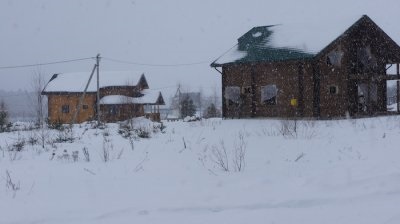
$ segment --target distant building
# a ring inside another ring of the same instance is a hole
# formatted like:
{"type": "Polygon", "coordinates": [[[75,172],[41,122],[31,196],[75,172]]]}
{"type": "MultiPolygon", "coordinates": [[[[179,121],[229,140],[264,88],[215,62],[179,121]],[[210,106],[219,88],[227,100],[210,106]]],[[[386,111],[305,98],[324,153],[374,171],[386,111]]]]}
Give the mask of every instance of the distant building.
{"type": "Polygon", "coordinates": [[[178,89],[171,101],[171,106],[169,111],[168,118],[173,119],[183,118],[181,117],[180,111],[182,103],[183,100],[188,99],[192,100],[193,103],[196,108],[196,115],[200,117],[201,116],[203,107],[202,102],[201,93],[199,92],[181,92],[179,88],[178,89]]]}
{"type": "Polygon", "coordinates": [[[223,117],[318,117],[325,118],[351,116],[369,116],[388,112],[386,107],[387,97],[387,80],[399,80],[400,47],[379,27],[369,17],[365,15],[356,22],[350,21],[346,26],[339,29],[317,21],[312,24],[296,24],[292,26],[278,25],[254,27],[238,39],[238,44],[211,64],[216,69],[221,68],[222,79],[223,117]],[[386,68],[389,64],[397,67],[397,74],[386,74],[386,68]]]}
{"type": "MultiPolygon", "coordinates": [[[[100,98],[100,102],[96,101],[97,89],[96,85],[97,81],[93,78],[87,90],[86,94],[75,122],[79,123],[95,119],[98,115],[96,108],[98,102],[100,105],[100,115],[102,121],[107,122],[114,122],[129,119],[133,117],[144,116],[156,121],[160,121],[159,105],[165,105],[161,92],[150,90],[144,74],[132,72],[106,72],[100,71],[100,86],[99,90],[100,98]]],[[[90,76],[90,72],[82,72],[80,73],[75,73],[55,74],[47,84],[42,93],[48,97],[48,115],[50,122],[71,123],[76,112],[78,104],[90,76]]]]}

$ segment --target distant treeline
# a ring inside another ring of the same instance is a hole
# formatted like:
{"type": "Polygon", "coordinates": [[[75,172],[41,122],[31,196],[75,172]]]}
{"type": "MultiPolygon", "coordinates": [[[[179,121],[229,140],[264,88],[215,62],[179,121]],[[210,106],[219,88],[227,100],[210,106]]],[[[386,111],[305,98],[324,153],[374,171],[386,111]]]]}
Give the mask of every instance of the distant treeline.
{"type": "Polygon", "coordinates": [[[0,90],[0,101],[4,101],[5,104],[11,121],[27,121],[32,120],[34,119],[33,102],[33,96],[34,94],[27,91],[20,90],[16,91],[8,91],[0,90]]]}

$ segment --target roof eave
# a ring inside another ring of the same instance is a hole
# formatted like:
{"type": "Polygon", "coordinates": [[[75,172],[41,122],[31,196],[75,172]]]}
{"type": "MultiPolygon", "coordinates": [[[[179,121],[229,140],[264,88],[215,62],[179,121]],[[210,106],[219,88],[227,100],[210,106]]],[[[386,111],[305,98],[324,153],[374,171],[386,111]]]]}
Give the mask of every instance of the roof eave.
{"type": "Polygon", "coordinates": [[[216,68],[219,67],[223,67],[221,66],[225,64],[221,64],[213,62],[213,63],[210,64],[210,67],[216,68]]]}
{"type": "MultiPolygon", "coordinates": [[[[43,91],[42,90],[41,95],[64,95],[79,94],[83,94],[83,91],[76,92],[70,91],[43,91]]],[[[94,94],[97,92],[87,91],[86,94],[94,94]]]]}
{"type": "Polygon", "coordinates": [[[312,55],[314,56],[307,57],[295,58],[289,59],[285,59],[267,60],[263,60],[245,61],[237,61],[220,64],[217,63],[209,65],[212,67],[220,67],[234,65],[246,64],[257,63],[275,63],[284,62],[303,61],[310,61],[315,59],[316,57],[316,55],[312,55]]]}

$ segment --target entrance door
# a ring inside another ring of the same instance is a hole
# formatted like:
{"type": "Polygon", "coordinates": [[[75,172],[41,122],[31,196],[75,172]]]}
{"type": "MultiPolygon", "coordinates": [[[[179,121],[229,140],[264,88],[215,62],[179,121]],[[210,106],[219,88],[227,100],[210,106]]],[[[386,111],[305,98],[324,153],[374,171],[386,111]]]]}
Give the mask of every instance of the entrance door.
{"type": "Polygon", "coordinates": [[[371,114],[378,109],[378,98],[377,83],[372,82],[370,83],[364,82],[360,82],[358,83],[357,84],[357,99],[358,107],[357,109],[359,114],[371,114]]]}

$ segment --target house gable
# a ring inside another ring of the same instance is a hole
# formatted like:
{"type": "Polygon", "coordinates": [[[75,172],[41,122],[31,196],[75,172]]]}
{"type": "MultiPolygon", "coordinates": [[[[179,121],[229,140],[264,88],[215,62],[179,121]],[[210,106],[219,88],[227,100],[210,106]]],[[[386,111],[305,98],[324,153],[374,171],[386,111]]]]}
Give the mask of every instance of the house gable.
{"type": "Polygon", "coordinates": [[[142,74],[137,84],[136,85],[140,90],[147,89],[149,89],[149,86],[145,77],[144,74],[142,74]]]}
{"type": "Polygon", "coordinates": [[[315,58],[315,75],[314,84],[317,95],[314,98],[315,104],[315,116],[328,117],[340,117],[349,112],[351,116],[359,113],[358,86],[366,84],[376,86],[376,102],[370,102],[368,109],[370,114],[386,111],[386,65],[395,62],[399,63],[400,50],[399,46],[378,26],[367,16],[363,16],[342,34],[322,50],[315,58]]]}
{"type": "Polygon", "coordinates": [[[400,62],[400,46],[392,39],[371,19],[366,15],[364,15],[351,26],[342,34],[335,39],[323,49],[315,56],[315,59],[318,60],[322,57],[327,55],[328,53],[336,48],[343,43],[347,43],[345,47],[352,50],[351,44],[355,45],[355,47],[362,47],[372,44],[376,46],[375,49],[378,57],[385,60],[385,62],[391,63],[400,62]]]}

